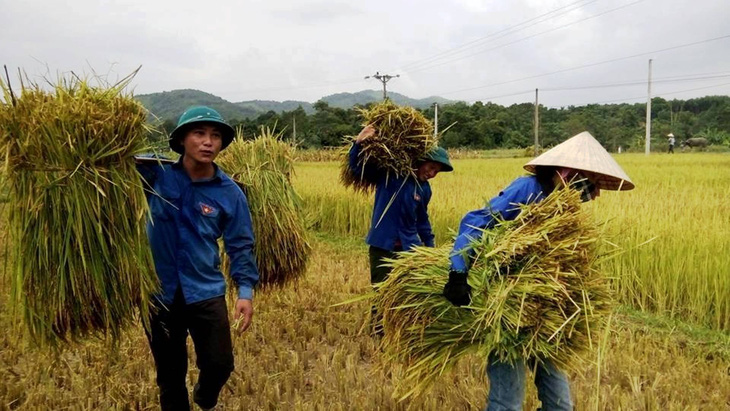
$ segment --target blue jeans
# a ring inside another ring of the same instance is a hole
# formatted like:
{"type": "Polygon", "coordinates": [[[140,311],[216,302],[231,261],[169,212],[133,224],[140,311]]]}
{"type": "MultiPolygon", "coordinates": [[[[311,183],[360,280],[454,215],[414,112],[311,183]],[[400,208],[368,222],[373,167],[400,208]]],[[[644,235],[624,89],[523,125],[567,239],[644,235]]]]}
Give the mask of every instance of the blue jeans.
{"type": "MultiPolygon", "coordinates": [[[[517,361],[514,365],[507,362],[501,362],[497,359],[490,358],[487,372],[490,383],[487,411],[514,411],[521,410],[525,394],[526,364],[524,360],[517,361]]],[[[572,410],[573,406],[567,376],[549,361],[544,361],[540,364],[534,364],[534,361],[528,361],[529,364],[534,365],[535,377],[535,382],[538,392],[538,397],[542,404],[542,410],[572,410]]]]}

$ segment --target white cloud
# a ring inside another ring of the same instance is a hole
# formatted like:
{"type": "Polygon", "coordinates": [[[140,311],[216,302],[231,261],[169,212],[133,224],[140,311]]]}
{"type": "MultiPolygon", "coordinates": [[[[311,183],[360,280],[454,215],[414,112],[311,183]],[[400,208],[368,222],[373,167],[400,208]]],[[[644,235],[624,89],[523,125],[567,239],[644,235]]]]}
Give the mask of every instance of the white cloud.
{"type": "MultiPolygon", "coordinates": [[[[233,101],[253,99],[298,99],[312,101],[330,93],[380,88],[380,83],[362,78],[377,71],[402,75],[388,84],[389,89],[418,98],[442,93],[447,98],[475,100],[532,90],[627,81],[646,78],[648,58],[654,58],[654,77],[683,76],[695,73],[730,72],[730,38],[550,75],[545,74],[730,34],[725,21],[730,12],[730,2],[710,0],[658,0],[576,1],[567,0],[435,1],[375,1],[363,2],[311,0],[305,1],[154,1],[131,0],[58,2],[29,0],[4,3],[0,26],[0,63],[22,68],[32,75],[93,69],[122,77],[141,64],[142,70],[135,80],[137,94],[182,88],[197,88],[233,101]],[[541,24],[526,23],[521,31],[510,34],[504,30],[562,7],[569,12],[562,15],[551,14],[541,24]]],[[[582,104],[645,95],[645,85],[631,87],[545,92],[543,101],[552,105],[582,104]]],[[[657,94],[713,85],[708,81],[656,85],[657,94]]],[[[670,95],[679,98],[729,91],[727,86],[670,95]]],[[[530,93],[493,100],[502,104],[534,100],[530,93]]]]}

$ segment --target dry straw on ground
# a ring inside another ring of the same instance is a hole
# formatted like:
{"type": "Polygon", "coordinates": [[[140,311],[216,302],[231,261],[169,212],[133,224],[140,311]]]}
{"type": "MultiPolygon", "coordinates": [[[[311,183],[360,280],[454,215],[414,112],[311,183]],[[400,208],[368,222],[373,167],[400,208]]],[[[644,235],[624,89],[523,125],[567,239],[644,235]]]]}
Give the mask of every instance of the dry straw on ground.
{"type": "Polygon", "coordinates": [[[311,249],[307,236],[306,228],[301,211],[300,199],[291,184],[294,146],[281,140],[281,136],[264,127],[254,140],[246,141],[240,134],[219,157],[220,165],[243,189],[247,197],[252,216],[257,260],[261,286],[283,285],[300,277],[304,274],[311,249]]]}
{"type": "MultiPolygon", "coordinates": [[[[413,107],[398,106],[388,99],[367,109],[360,110],[364,125],[372,125],[376,133],[371,137],[363,141],[358,160],[364,172],[365,166],[379,171],[390,177],[405,177],[414,173],[413,169],[416,162],[421,159],[437,144],[433,134],[433,124],[421,113],[413,107]]],[[[366,192],[374,188],[373,182],[354,172],[349,168],[348,145],[343,152],[340,176],[341,182],[347,187],[351,187],[356,191],[366,192]]]]}
{"type": "Polygon", "coordinates": [[[24,84],[18,95],[13,94],[8,83],[0,82],[5,99],[0,106],[0,143],[5,160],[5,179],[9,192],[8,208],[10,240],[8,244],[12,293],[10,303],[20,313],[31,336],[36,342],[55,346],[91,334],[105,334],[118,337],[126,325],[134,321],[138,307],[147,314],[150,294],[156,290],[157,284],[145,231],[147,206],[140,178],[135,168],[134,155],[147,150],[146,110],[123,90],[132,76],[117,84],[94,86],[79,78],[61,79],[49,92],[34,84],[24,84]]]}
{"type": "Polygon", "coordinates": [[[473,289],[471,306],[456,308],[441,295],[448,276],[450,247],[432,248],[420,247],[389,262],[394,269],[388,280],[377,289],[375,302],[383,317],[385,335],[382,343],[391,362],[405,364],[407,373],[398,392],[403,398],[422,393],[435,378],[450,368],[464,355],[474,353],[485,359],[491,355],[507,361],[525,358],[549,359],[562,368],[571,368],[580,354],[593,346],[613,303],[608,281],[597,269],[599,229],[581,206],[579,195],[575,190],[557,190],[540,203],[524,206],[517,219],[502,223],[492,230],[485,231],[482,238],[471,244],[477,255],[469,274],[469,282],[473,289]]]}

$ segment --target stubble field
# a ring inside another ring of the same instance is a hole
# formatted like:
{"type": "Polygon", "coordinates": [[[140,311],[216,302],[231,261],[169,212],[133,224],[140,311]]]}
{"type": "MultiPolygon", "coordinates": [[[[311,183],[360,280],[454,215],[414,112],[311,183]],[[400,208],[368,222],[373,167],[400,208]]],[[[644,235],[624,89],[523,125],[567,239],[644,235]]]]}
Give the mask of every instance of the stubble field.
{"type": "MultiPolygon", "coordinates": [[[[606,237],[626,251],[603,268],[613,281],[620,305],[583,371],[570,376],[577,409],[640,410],[730,409],[730,205],[730,155],[684,154],[672,157],[665,155],[625,155],[617,158],[638,187],[633,192],[606,192],[591,206],[598,221],[608,221],[606,237]]],[[[234,337],[236,370],[221,396],[222,409],[262,410],[481,409],[485,406],[487,385],[481,361],[470,357],[452,373],[445,376],[423,397],[399,403],[390,396],[402,370],[382,368],[376,340],[363,330],[369,306],[364,302],[336,305],[370,290],[365,244],[361,241],[370,222],[371,198],[347,192],[339,186],[336,163],[299,163],[295,182],[313,230],[313,255],[306,277],[293,287],[256,294],[254,324],[248,332],[234,337]]],[[[116,348],[99,341],[83,342],[57,355],[30,348],[7,307],[7,280],[3,277],[0,309],[0,409],[87,409],[158,409],[153,363],[141,326],[129,330],[116,348]]],[[[479,207],[520,173],[525,159],[457,160],[455,173],[439,175],[433,182],[434,195],[430,211],[439,244],[447,241],[464,212],[479,207]]],[[[524,409],[538,408],[534,387],[529,386],[524,409]]],[[[191,348],[190,387],[197,375],[191,348]]]]}

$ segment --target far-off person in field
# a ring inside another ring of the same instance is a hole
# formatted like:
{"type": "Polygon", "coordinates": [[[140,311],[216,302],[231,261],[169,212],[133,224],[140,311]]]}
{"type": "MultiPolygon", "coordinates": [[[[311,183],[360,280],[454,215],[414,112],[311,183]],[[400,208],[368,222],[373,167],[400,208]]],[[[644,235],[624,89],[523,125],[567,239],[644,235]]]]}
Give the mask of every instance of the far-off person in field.
{"type": "MultiPolygon", "coordinates": [[[[391,269],[383,266],[385,259],[395,258],[397,252],[410,250],[414,246],[424,245],[430,247],[434,247],[434,237],[428,214],[428,207],[432,194],[428,180],[432,179],[440,172],[453,172],[448,153],[439,146],[414,164],[415,177],[409,176],[402,178],[387,176],[385,172],[368,164],[358,164],[358,158],[363,142],[377,133],[373,126],[366,126],[361,130],[349,152],[349,167],[354,174],[374,183],[376,187],[375,192],[375,199],[370,230],[366,239],[369,249],[371,284],[376,284],[386,280],[391,269]]],[[[382,332],[378,326],[375,332],[382,332]]]]}
{"type": "Polygon", "coordinates": [[[140,172],[152,191],[147,196],[152,216],[147,228],[156,270],[162,287],[147,335],[156,366],[161,408],[165,410],[190,410],[186,380],[188,361],[186,343],[188,332],[192,338],[196,354],[196,364],[201,372],[193,390],[193,400],[201,409],[208,410],[216,406],[219,394],[234,368],[234,362],[228,311],[225,300],[226,282],[221,271],[218,241],[221,237],[230,261],[230,275],[238,288],[238,298],[235,304],[234,318],[240,321],[239,331],[245,331],[251,323],[253,314],[253,290],[258,280],[251,217],[246,197],[237,184],[214,163],[216,156],[231,143],[235,132],[214,109],[199,106],[190,108],[181,115],[177,127],[171,134],[170,148],[182,156],[176,163],[160,166],[154,161],[138,159],[140,172]]]}
{"type": "Polygon", "coordinates": [[[667,135],[668,139],[668,153],[674,153],[674,148],[676,140],[672,132],[667,135]]]}

